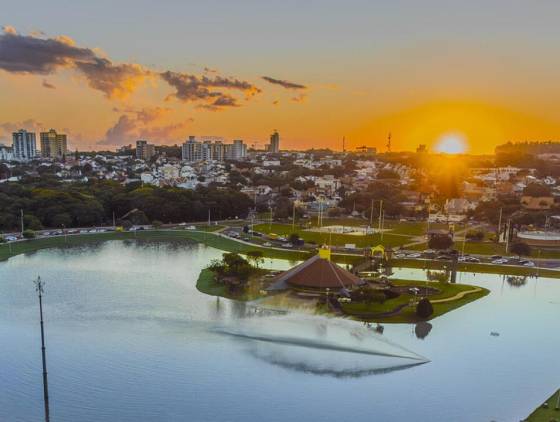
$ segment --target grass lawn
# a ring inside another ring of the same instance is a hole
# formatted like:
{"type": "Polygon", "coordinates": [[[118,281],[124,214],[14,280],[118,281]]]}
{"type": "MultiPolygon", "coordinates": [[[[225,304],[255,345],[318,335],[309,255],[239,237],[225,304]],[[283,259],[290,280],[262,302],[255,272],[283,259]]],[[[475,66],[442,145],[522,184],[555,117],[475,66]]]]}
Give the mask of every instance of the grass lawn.
{"type": "Polygon", "coordinates": [[[207,269],[203,269],[200,274],[196,284],[196,287],[199,291],[208,295],[226,297],[227,291],[226,286],[223,284],[217,283],[214,278],[214,273],[207,269]]]}
{"type": "MultiPolygon", "coordinates": [[[[416,315],[414,307],[406,306],[401,311],[394,315],[386,316],[379,316],[379,314],[389,312],[402,305],[407,305],[414,296],[411,294],[401,294],[398,298],[387,300],[383,304],[377,303],[368,304],[362,303],[346,303],[342,305],[344,311],[355,318],[376,322],[395,323],[412,323],[422,321],[416,315]]],[[[479,289],[477,292],[467,294],[461,298],[440,303],[433,303],[434,312],[428,320],[435,318],[467,304],[488,294],[488,290],[479,287],[468,285],[433,282],[426,282],[406,280],[392,280],[392,283],[397,286],[404,286],[417,287],[421,289],[426,286],[439,289],[440,293],[429,296],[430,301],[434,301],[451,298],[461,293],[479,289]]]]}
{"type": "MultiPolygon", "coordinates": [[[[521,276],[529,276],[536,275],[537,269],[535,268],[498,265],[474,263],[458,263],[458,271],[467,272],[521,276]]],[[[444,269],[450,263],[443,261],[434,260],[424,261],[419,261],[411,259],[393,259],[390,264],[394,267],[429,269],[444,269]]],[[[540,268],[538,270],[538,276],[554,278],[560,278],[560,271],[540,268]]]]}
{"type": "MultiPolygon", "coordinates": [[[[507,255],[505,252],[505,244],[497,244],[493,242],[485,242],[467,241],[465,244],[465,254],[495,255],[508,256],[514,256],[510,251],[507,255]]],[[[548,249],[541,249],[540,252],[533,246],[530,257],[532,258],[555,259],[560,259],[560,250],[548,249]]],[[[428,249],[427,243],[422,243],[406,248],[413,250],[423,250],[428,249]]],[[[459,251],[462,251],[463,245],[463,241],[458,241],[454,243],[454,248],[459,251]]]]}
{"type": "MultiPolygon", "coordinates": [[[[314,243],[318,245],[323,244],[330,244],[336,246],[343,246],[346,244],[354,244],[358,247],[369,247],[381,244],[393,247],[400,246],[409,242],[411,238],[407,236],[388,233],[384,233],[382,241],[380,234],[362,236],[356,235],[330,233],[323,233],[315,231],[309,231],[296,227],[295,231],[299,236],[307,242],[314,243]]],[[[288,236],[294,232],[291,224],[279,224],[273,223],[272,225],[266,224],[255,225],[254,229],[265,234],[274,233],[278,235],[288,236]]]]}
{"type": "Polygon", "coordinates": [[[560,421],[560,410],[555,410],[556,405],[560,394],[560,390],[559,390],[551,396],[546,402],[548,404],[548,408],[546,408],[542,405],[537,408],[525,421],[530,422],[541,422],[560,421]]]}
{"type": "Polygon", "coordinates": [[[247,285],[248,287],[237,293],[229,290],[227,286],[216,281],[213,272],[207,269],[203,269],[200,274],[195,287],[201,292],[213,296],[218,296],[236,300],[247,301],[253,300],[261,297],[259,293],[260,291],[260,277],[265,273],[261,270],[257,274],[250,278],[247,285]]]}

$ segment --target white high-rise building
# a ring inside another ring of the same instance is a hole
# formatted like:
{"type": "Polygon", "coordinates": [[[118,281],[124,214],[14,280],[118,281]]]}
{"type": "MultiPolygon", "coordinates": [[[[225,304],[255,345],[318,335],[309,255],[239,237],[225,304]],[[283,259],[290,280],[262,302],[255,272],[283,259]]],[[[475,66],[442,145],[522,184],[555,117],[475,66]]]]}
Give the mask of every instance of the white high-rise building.
{"type": "Polygon", "coordinates": [[[190,161],[188,162],[215,160],[217,161],[232,160],[238,160],[244,158],[246,155],[246,146],[242,140],[236,140],[231,144],[225,144],[220,141],[213,142],[209,140],[199,141],[193,136],[189,136],[189,138],[182,146],[182,157],[184,161],[190,161]]]}
{"type": "Polygon", "coordinates": [[[275,130],[273,134],[270,137],[269,152],[274,153],[278,153],[280,150],[280,137],[278,131],[275,130]]]}
{"type": "Polygon", "coordinates": [[[13,151],[14,159],[20,161],[27,161],[31,160],[35,158],[37,154],[36,143],[36,137],[35,133],[31,132],[22,129],[17,132],[13,132],[12,136],[13,144],[13,151]]]}
{"type": "Polygon", "coordinates": [[[228,145],[227,144],[226,154],[226,158],[229,159],[234,160],[238,160],[242,159],[246,157],[246,146],[243,142],[242,140],[234,140],[232,144],[228,145]]]}
{"type": "Polygon", "coordinates": [[[5,145],[4,144],[0,144],[0,161],[10,161],[14,159],[13,154],[13,148],[5,145]]]}

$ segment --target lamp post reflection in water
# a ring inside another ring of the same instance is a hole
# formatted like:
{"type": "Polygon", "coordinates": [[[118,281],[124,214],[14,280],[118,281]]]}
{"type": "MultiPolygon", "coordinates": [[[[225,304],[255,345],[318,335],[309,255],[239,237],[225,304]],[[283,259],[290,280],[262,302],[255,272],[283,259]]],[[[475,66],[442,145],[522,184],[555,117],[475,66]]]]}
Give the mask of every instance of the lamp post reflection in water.
{"type": "Polygon", "coordinates": [[[41,338],[42,363],[43,371],[43,383],[44,401],[45,421],[49,422],[50,419],[49,414],[49,408],[48,385],[46,365],[46,353],[44,335],[44,327],[42,307],[42,296],[44,292],[44,283],[39,276],[34,282],[39,299],[40,316],[41,338]]]}

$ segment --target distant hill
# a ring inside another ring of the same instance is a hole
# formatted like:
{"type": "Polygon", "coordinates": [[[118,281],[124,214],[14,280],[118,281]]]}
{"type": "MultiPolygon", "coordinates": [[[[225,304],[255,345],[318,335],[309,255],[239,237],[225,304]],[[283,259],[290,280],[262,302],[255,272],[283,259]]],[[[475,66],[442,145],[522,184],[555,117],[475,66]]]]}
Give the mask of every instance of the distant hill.
{"type": "Polygon", "coordinates": [[[542,142],[536,141],[528,141],[524,142],[509,142],[505,144],[497,146],[495,149],[495,154],[513,154],[518,153],[535,155],[537,154],[556,153],[560,153],[560,141],[546,141],[542,142]]]}

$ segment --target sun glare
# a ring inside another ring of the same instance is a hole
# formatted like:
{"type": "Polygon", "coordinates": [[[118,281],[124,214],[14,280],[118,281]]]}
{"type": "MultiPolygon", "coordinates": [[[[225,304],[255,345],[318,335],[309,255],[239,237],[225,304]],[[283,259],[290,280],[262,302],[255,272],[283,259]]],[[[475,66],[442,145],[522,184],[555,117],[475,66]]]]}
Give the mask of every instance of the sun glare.
{"type": "Polygon", "coordinates": [[[440,153],[451,154],[460,154],[464,153],[467,149],[467,143],[462,135],[454,134],[448,134],[441,137],[438,141],[435,147],[435,151],[440,153]]]}

